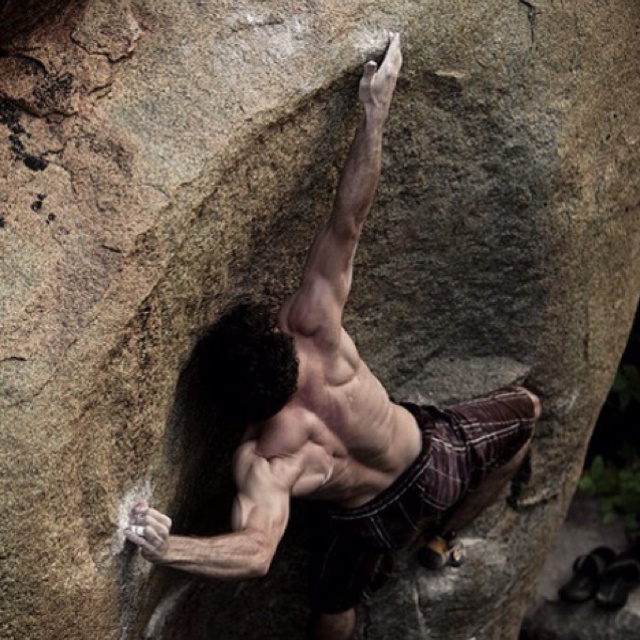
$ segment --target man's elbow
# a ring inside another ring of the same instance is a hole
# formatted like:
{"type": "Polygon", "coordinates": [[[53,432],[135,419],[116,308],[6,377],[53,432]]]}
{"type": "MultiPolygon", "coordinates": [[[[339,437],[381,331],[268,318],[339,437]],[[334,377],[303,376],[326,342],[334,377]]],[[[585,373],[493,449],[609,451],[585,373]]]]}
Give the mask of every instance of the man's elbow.
{"type": "Polygon", "coordinates": [[[252,563],[251,572],[248,577],[253,578],[260,578],[265,577],[268,573],[270,569],[271,563],[271,558],[259,561],[255,561],[252,563]]]}
{"type": "Polygon", "coordinates": [[[342,242],[351,243],[355,245],[358,241],[363,227],[362,223],[358,223],[354,216],[344,219],[330,220],[330,230],[334,237],[338,239],[342,242]]]}
{"type": "Polygon", "coordinates": [[[275,552],[275,549],[271,543],[266,539],[259,540],[255,551],[252,555],[250,561],[249,573],[248,577],[253,578],[258,578],[266,576],[270,569],[275,552]]]}

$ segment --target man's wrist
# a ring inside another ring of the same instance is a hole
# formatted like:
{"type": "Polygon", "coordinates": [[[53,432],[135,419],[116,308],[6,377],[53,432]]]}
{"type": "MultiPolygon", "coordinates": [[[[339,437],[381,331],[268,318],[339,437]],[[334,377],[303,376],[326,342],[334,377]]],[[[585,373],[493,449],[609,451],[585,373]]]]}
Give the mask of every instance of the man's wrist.
{"type": "Polygon", "coordinates": [[[158,565],[169,565],[175,562],[175,554],[172,554],[173,545],[171,544],[172,536],[169,536],[160,547],[157,548],[152,551],[143,550],[142,554],[148,561],[158,565]]]}
{"type": "Polygon", "coordinates": [[[368,131],[372,132],[376,132],[381,135],[387,119],[388,111],[378,106],[374,106],[365,110],[365,126],[368,131]]]}

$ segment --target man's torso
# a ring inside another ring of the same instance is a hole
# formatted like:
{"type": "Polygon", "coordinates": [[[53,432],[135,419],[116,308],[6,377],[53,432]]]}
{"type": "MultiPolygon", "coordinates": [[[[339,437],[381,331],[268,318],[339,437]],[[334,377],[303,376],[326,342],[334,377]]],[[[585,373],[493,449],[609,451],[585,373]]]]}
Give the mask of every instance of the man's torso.
{"type": "Polygon", "coordinates": [[[346,507],[357,507],[371,499],[392,483],[417,457],[421,448],[421,435],[414,417],[402,407],[391,402],[383,386],[360,358],[354,344],[346,332],[342,330],[339,345],[320,345],[315,338],[294,334],[296,350],[299,360],[298,390],[284,408],[267,422],[249,427],[239,454],[260,456],[270,461],[276,472],[282,474],[284,482],[292,482],[292,495],[331,501],[346,507]]]}

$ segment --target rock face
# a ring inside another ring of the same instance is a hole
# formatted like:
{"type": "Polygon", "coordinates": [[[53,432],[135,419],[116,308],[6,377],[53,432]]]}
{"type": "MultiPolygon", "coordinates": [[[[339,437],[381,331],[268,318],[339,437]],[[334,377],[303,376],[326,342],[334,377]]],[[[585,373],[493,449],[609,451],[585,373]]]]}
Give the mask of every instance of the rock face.
{"type": "MultiPolygon", "coordinates": [[[[403,574],[360,615],[360,638],[515,639],[526,598],[573,492],[592,425],[611,381],[640,293],[640,159],[639,5],[624,0],[440,2],[240,2],[122,0],[116,3],[88,2],[48,4],[43,14],[6,29],[0,59],[0,266],[3,284],[0,300],[0,510],[0,637],[15,640],[103,638],[181,638],[301,638],[305,626],[306,510],[298,507],[270,578],[245,585],[202,583],[150,570],[124,546],[120,526],[126,510],[140,494],[178,515],[179,527],[224,518],[230,435],[212,423],[212,449],[184,461],[184,426],[206,423],[178,379],[197,330],[235,295],[250,292],[278,300],[295,286],[308,243],[330,209],[338,172],[358,117],[356,89],[362,62],[384,49],[386,28],[403,31],[405,62],[386,136],[383,181],[361,246],[346,323],[365,359],[395,395],[432,402],[461,398],[527,376],[543,395],[546,410],[533,450],[533,480],[525,492],[527,507],[516,513],[500,501],[467,535],[467,565],[435,576],[417,571],[409,554],[403,574]]],[[[17,3],[3,2],[0,15],[7,26],[17,3]]]]}
{"type": "Polygon", "coordinates": [[[579,604],[563,602],[558,596],[559,589],[571,579],[574,560],[581,555],[587,554],[597,547],[608,546],[618,553],[629,552],[630,543],[621,522],[602,524],[601,505],[578,494],[573,501],[541,571],[536,589],[535,597],[531,601],[523,622],[523,640],[599,640],[603,638],[610,640],[623,640],[640,637],[640,589],[631,590],[627,603],[622,609],[610,612],[602,609],[592,600],[579,604]]]}
{"type": "Polygon", "coordinates": [[[17,36],[36,27],[40,22],[49,21],[64,10],[71,0],[16,0],[0,0],[0,43],[4,44],[9,42],[17,36]]]}

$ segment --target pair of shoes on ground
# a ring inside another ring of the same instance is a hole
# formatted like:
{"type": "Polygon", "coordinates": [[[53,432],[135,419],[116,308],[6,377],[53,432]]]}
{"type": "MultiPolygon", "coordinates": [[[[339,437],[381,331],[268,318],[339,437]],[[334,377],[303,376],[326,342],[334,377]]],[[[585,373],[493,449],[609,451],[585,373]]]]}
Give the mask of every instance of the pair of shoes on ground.
{"type": "Polygon", "coordinates": [[[579,557],[575,560],[573,567],[573,575],[569,581],[560,588],[559,595],[564,601],[575,603],[585,602],[593,598],[598,606],[604,609],[613,610],[620,609],[626,604],[630,591],[640,584],[640,564],[637,554],[632,552],[626,552],[618,555],[610,548],[603,546],[594,549],[587,554],[579,557]]]}
{"type": "Polygon", "coordinates": [[[464,554],[462,544],[454,532],[433,536],[427,540],[425,545],[418,552],[417,557],[419,562],[424,567],[431,570],[436,570],[441,569],[447,566],[454,567],[460,567],[464,562],[464,554]]]}

